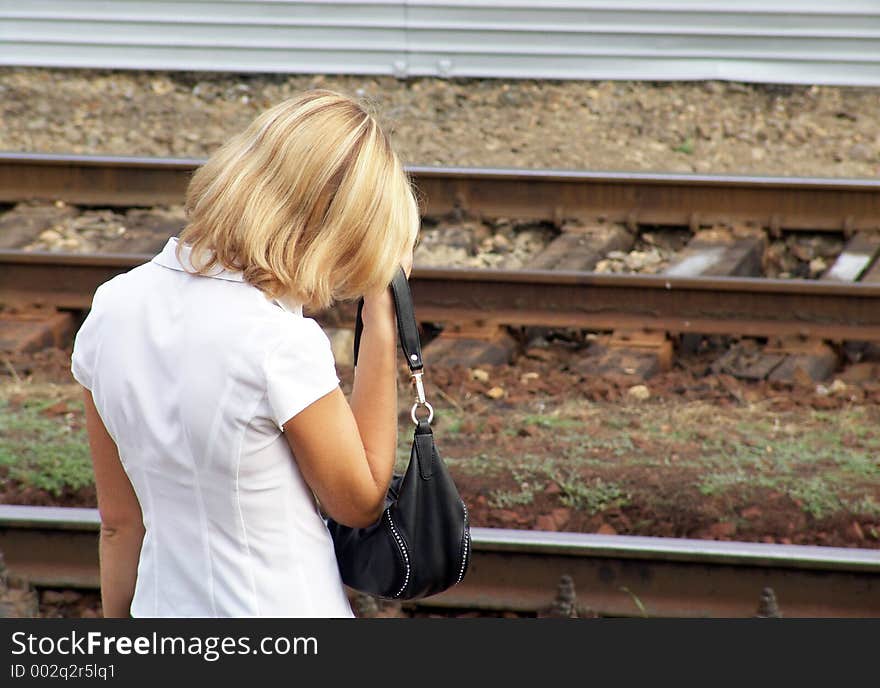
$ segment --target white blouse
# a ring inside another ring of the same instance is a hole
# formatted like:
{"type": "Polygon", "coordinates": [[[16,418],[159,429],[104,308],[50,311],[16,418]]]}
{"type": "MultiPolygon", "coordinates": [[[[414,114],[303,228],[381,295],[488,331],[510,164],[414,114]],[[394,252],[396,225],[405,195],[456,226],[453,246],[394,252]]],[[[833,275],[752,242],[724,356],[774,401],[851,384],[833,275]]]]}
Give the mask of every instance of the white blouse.
{"type": "Polygon", "coordinates": [[[153,260],[107,282],[96,291],[90,313],[76,336],[71,367],[75,379],[92,392],[95,404],[117,448],[142,508],[145,530],[131,612],[133,617],[353,617],[340,577],[331,539],[313,494],[302,477],[280,426],[307,406],[336,388],[339,384],[329,340],[314,320],[302,316],[302,310],[271,301],[236,272],[217,270],[209,277],[192,275],[183,268],[190,262],[186,246],[180,263],[175,254],[177,242],[173,237],[153,260]]]}

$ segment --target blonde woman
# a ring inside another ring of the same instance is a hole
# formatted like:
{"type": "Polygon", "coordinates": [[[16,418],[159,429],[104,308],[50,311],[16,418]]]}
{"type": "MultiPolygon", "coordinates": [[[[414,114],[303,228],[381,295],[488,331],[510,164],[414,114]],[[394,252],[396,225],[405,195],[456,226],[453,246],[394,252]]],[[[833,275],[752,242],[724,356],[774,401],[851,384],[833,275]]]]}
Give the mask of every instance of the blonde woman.
{"type": "Polygon", "coordinates": [[[409,272],[419,221],[416,201],[402,165],[373,116],[352,100],[330,91],[312,91],[271,108],[220,149],[194,175],[187,193],[188,226],[151,261],[100,286],[75,343],[71,371],[83,386],[101,522],[100,547],[102,599],[105,617],[352,616],[321,510],[343,524],[362,527],[378,519],[392,474],[396,443],[396,324],[387,285],[400,264],[409,272]],[[317,308],[363,295],[365,327],[350,400],[340,390],[329,341],[316,323],[302,314],[302,307],[317,308]]]}

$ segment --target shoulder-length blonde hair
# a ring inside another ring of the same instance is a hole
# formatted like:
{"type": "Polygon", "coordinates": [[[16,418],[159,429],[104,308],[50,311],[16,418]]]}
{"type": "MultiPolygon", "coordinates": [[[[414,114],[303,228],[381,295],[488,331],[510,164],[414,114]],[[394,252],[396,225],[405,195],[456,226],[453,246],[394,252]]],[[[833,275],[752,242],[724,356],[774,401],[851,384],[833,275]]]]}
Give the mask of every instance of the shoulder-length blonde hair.
{"type": "Polygon", "coordinates": [[[244,279],[274,298],[288,298],[315,310],[385,288],[391,280],[406,251],[411,250],[418,231],[419,215],[413,189],[400,161],[374,117],[357,102],[333,91],[313,90],[276,105],[256,118],[249,127],[222,146],[196,171],[187,189],[186,208],[188,223],[180,235],[179,247],[190,244],[193,267],[199,275],[220,267],[243,272],[244,279]]]}

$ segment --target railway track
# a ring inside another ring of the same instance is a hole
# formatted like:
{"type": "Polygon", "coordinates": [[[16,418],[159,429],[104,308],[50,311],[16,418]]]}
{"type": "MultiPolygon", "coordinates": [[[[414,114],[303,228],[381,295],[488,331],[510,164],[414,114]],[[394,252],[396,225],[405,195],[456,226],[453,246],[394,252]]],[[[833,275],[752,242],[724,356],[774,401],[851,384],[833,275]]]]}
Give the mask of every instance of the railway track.
{"type": "MultiPolygon", "coordinates": [[[[876,551],[823,547],[585,534],[474,528],[472,566],[461,585],[418,604],[426,608],[545,613],[553,602],[560,576],[569,575],[575,584],[578,608],[603,616],[717,617],[754,617],[763,588],[773,588],[784,617],[880,617],[880,557],[876,551]]],[[[0,548],[11,573],[25,578],[37,587],[98,588],[97,534],[100,521],[96,510],[52,507],[0,506],[0,548]]]]}
{"type": "MultiPolygon", "coordinates": [[[[417,268],[413,273],[412,286],[420,318],[426,321],[585,328],[601,330],[646,329],[667,332],[775,337],[791,336],[880,342],[880,283],[803,280],[772,280],[750,277],[696,276],[680,271],[666,275],[603,275],[582,271],[552,270],[501,271],[417,268]]],[[[427,200],[426,213],[462,212],[538,218],[557,217],[601,218],[613,222],[698,226],[702,223],[749,221],[776,231],[821,230],[851,233],[880,230],[880,182],[802,179],[712,177],[680,175],[612,174],[411,168],[415,180],[427,200]]],[[[60,198],[69,203],[125,205],[180,202],[190,174],[199,161],[8,154],[0,157],[0,202],[60,198]]],[[[87,309],[96,285],[150,258],[148,254],[72,254],[8,250],[0,251],[0,300],[6,303],[42,304],[67,309],[87,309]]]]}
{"type": "MultiPolygon", "coordinates": [[[[499,215],[540,219],[564,217],[600,217],[614,223],[691,226],[752,220],[773,230],[845,231],[880,230],[880,180],[860,180],[638,173],[610,173],[419,167],[407,168],[425,197],[424,214],[441,215],[456,209],[486,216],[499,215]]],[[[0,202],[46,199],[85,205],[156,205],[180,203],[191,174],[202,160],[8,153],[0,155],[0,202]]]]}
{"type": "MultiPolygon", "coordinates": [[[[511,271],[421,268],[413,270],[411,285],[419,317],[422,321],[468,322],[594,329],[643,328],[678,333],[724,334],[750,336],[796,336],[869,341],[880,341],[880,285],[842,284],[748,278],[679,278],[639,275],[603,275],[556,271],[511,271]]],[[[88,309],[94,291],[101,283],[150,259],[150,255],[93,255],[0,251],[0,297],[7,303],[35,303],[67,309],[88,309]]]]}

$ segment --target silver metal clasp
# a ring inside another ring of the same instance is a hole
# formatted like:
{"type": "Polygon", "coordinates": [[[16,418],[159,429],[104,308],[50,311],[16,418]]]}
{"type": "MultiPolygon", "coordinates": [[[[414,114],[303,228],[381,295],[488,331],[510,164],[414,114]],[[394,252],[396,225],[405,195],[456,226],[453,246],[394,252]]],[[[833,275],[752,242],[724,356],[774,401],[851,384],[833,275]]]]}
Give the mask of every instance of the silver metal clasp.
{"type": "Polygon", "coordinates": [[[423,382],[422,380],[423,372],[419,371],[412,374],[412,378],[415,384],[416,390],[416,400],[411,410],[411,418],[417,426],[419,422],[416,412],[419,406],[424,406],[428,411],[428,415],[426,419],[428,423],[432,422],[434,415],[434,410],[430,403],[426,400],[423,382]]]}
{"type": "Polygon", "coordinates": [[[425,404],[426,402],[425,393],[422,379],[423,375],[423,372],[417,372],[412,374],[412,377],[415,383],[417,397],[416,399],[418,404],[425,404]]]}

